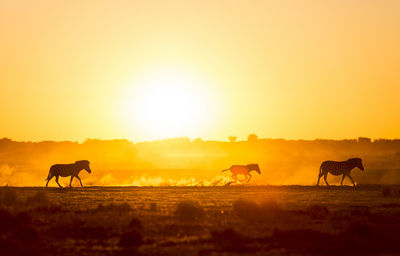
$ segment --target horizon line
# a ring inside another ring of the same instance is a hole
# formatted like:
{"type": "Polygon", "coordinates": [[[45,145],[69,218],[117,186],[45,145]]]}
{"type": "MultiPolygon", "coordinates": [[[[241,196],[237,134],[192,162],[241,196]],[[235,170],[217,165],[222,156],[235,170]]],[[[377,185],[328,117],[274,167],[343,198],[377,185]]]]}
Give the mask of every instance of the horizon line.
{"type": "MultiPolygon", "coordinates": [[[[115,138],[111,139],[101,138],[87,138],[83,140],[50,140],[46,139],[40,140],[16,140],[8,137],[4,137],[0,138],[0,140],[9,140],[14,142],[25,143],[30,143],[53,142],[60,143],[65,142],[69,142],[81,144],[91,140],[106,141],[127,141],[134,144],[140,143],[153,142],[157,142],[178,139],[186,139],[191,142],[195,142],[197,140],[205,142],[225,142],[230,143],[249,142],[249,139],[239,140],[239,139],[233,142],[229,142],[228,135],[226,140],[210,139],[203,139],[202,137],[192,138],[188,136],[181,136],[179,137],[169,137],[151,140],[135,141],[125,138],[115,138]]],[[[367,141],[373,142],[381,140],[395,141],[400,140],[400,138],[393,138],[391,139],[382,137],[376,138],[368,137],[364,136],[360,136],[355,138],[343,138],[337,139],[331,138],[325,138],[303,139],[299,138],[295,139],[291,138],[273,137],[267,137],[261,138],[259,137],[255,140],[273,140],[296,141],[315,141],[319,140],[326,141],[354,141],[354,140],[358,142],[363,139],[367,141]]]]}

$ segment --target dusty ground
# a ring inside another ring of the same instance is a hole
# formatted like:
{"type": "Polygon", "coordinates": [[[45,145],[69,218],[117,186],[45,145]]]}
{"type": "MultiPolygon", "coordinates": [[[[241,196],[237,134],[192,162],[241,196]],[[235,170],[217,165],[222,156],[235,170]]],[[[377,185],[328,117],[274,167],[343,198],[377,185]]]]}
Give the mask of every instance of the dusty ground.
{"type": "Polygon", "coordinates": [[[64,189],[48,188],[0,188],[0,255],[233,255],[400,255],[400,186],[320,187],[292,186],[277,187],[232,186],[225,187],[97,187],[64,189]]]}

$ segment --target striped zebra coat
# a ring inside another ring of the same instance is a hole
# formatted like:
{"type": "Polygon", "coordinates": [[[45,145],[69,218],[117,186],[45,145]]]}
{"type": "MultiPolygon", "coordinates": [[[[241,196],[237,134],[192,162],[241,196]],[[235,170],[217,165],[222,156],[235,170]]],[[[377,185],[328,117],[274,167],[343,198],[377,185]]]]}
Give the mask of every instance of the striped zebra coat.
{"type": "Polygon", "coordinates": [[[70,187],[72,187],[72,181],[74,177],[78,179],[81,185],[82,188],[83,186],[80,177],[78,176],[81,170],[85,170],[89,173],[91,173],[91,170],[89,166],[90,162],[86,160],[83,160],[79,161],[74,162],[76,163],[70,164],[56,164],[51,166],[49,172],[48,176],[46,180],[47,181],[46,186],[47,187],[50,180],[54,177],[55,177],[56,182],[61,189],[63,187],[58,183],[59,176],[64,177],[66,177],[71,176],[70,183],[70,187]]]}
{"type": "Polygon", "coordinates": [[[232,165],[230,168],[222,170],[222,172],[230,170],[232,174],[231,177],[235,180],[232,182],[227,183],[227,185],[229,185],[233,183],[237,183],[238,181],[241,183],[247,180],[247,184],[249,182],[252,176],[251,176],[250,172],[254,170],[260,174],[261,174],[261,172],[258,164],[250,164],[246,165],[232,165]],[[236,177],[240,174],[245,176],[245,179],[240,180],[236,177]]]}
{"type": "Polygon", "coordinates": [[[337,176],[342,175],[341,184],[342,186],[345,176],[349,177],[349,178],[353,184],[354,187],[355,185],[354,181],[350,174],[351,170],[357,167],[362,171],[364,171],[364,167],[362,163],[362,159],[358,158],[352,158],[345,161],[340,162],[334,161],[326,161],[321,164],[319,172],[317,185],[318,187],[320,179],[323,175],[326,184],[328,187],[327,176],[329,172],[333,175],[337,176]]]}

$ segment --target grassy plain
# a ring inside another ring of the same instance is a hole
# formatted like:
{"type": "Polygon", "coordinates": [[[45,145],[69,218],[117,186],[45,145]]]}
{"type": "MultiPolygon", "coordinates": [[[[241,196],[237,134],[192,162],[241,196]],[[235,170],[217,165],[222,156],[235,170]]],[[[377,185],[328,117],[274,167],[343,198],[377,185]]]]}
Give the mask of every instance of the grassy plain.
{"type": "Polygon", "coordinates": [[[269,186],[191,187],[102,187],[70,188],[4,187],[0,188],[0,251],[1,255],[233,255],[398,255],[400,251],[400,186],[374,186],[352,187],[269,186]]]}

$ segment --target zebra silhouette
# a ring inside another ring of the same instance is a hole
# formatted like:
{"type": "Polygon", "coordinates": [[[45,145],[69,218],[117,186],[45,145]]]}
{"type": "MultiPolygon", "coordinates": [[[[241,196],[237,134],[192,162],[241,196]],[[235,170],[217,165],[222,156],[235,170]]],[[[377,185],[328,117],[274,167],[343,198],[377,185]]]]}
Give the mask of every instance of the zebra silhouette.
{"type": "Polygon", "coordinates": [[[83,186],[80,177],[78,176],[81,170],[85,170],[89,173],[91,173],[91,170],[89,166],[90,162],[86,160],[81,160],[71,164],[56,164],[51,166],[49,172],[48,176],[46,180],[47,181],[46,186],[47,187],[50,180],[54,177],[55,177],[56,182],[61,189],[63,187],[58,183],[59,176],[64,177],[72,176],[71,177],[70,182],[70,187],[72,187],[72,181],[74,177],[78,179],[81,185],[82,188],[83,186]]]}
{"type": "Polygon", "coordinates": [[[341,184],[342,186],[345,176],[349,177],[349,178],[353,184],[354,187],[355,185],[353,178],[350,175],[351,170],[357,167],[362,171],[364,171],[364,167],[362,163],[362,159],[360,158],[352,158],[345,161],[340,162],[334,161],[326,161],[322,163],[320,167],[317,185],[318,187],[321,176],[324,176],[324,179],[327,186],[329,186],[328,182],[327,181],[327,176],[329,172],[333,175],[337,176],[342,175],[341,184]]]}
{"type": "Polygon", "coordinates": [[[232,181],[226,184],[229,185],[232,183],[236,183],[239,181],[241,183],[247,180],[247,184],[249,182],[252,176],[251,176],[250,172],[254,170],[260,174],[261,174],[261,172],[258,164],[250,164],[246,165],[232,165],[230,168],[222,170],[222,172],[230,170],[232,174],[231,177],[235,180],[232,182],[232,181]],[[236,177],[240,174],[241,174],[245,176],[245,178],[241,180],[240,180],[236,177]]]}

